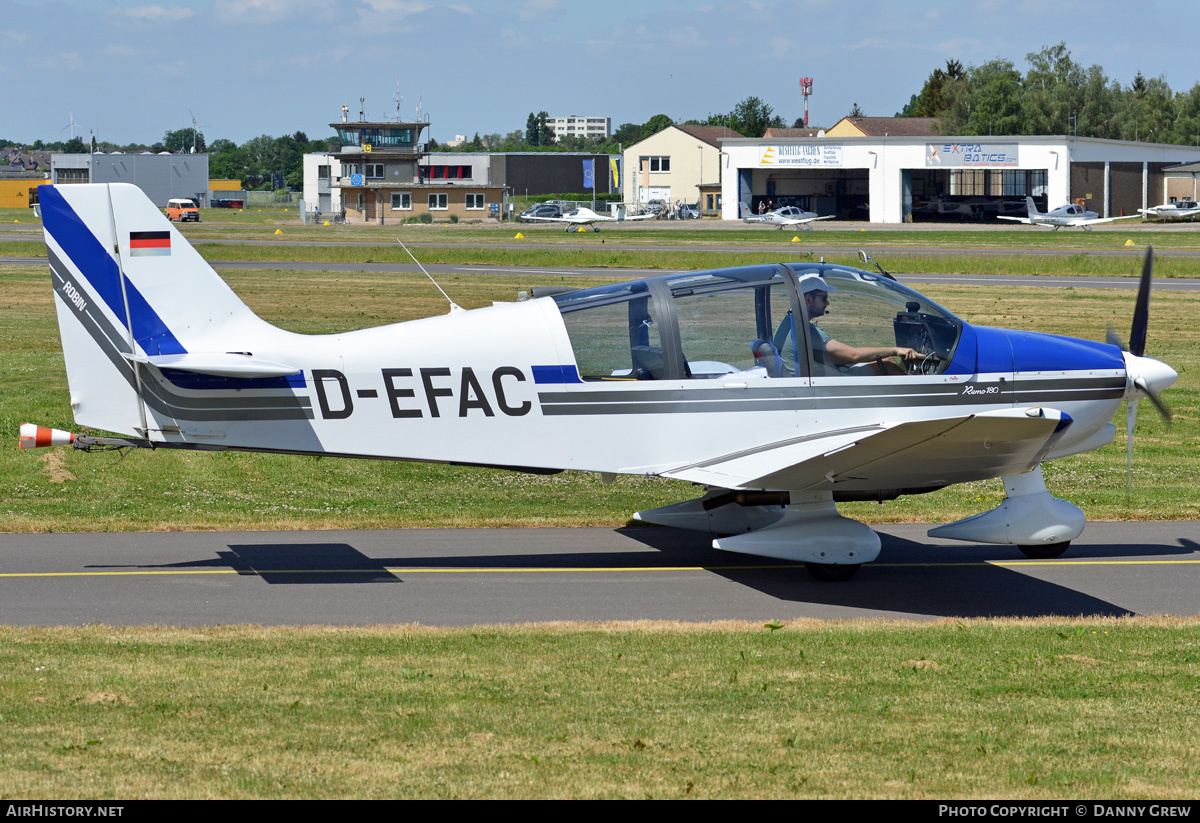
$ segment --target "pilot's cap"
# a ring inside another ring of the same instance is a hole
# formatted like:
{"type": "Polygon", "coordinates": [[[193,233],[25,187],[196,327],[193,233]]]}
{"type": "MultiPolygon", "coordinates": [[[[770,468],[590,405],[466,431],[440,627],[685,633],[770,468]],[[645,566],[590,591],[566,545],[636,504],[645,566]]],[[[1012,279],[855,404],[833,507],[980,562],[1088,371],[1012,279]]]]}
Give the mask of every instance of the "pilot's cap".
{"type": "Polygon", "coordinates": [[[830,285],[818,274],[809,274],[799,278],[800,293],[805,294],[816,291],[823,291],[830,293],[838,290],[837,288],[830,285]]]}

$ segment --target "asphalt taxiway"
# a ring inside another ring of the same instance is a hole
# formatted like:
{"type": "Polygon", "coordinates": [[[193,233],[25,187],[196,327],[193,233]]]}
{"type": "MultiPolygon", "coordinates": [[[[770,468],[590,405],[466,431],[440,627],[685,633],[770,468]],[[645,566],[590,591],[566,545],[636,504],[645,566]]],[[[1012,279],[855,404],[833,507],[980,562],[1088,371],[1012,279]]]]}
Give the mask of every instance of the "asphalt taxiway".
{"type": "Polygon", "coordinates": [[[847,583],[822,583],[811,578],[802,567],[712,550],[707,536],[664,528],[486,529],[216,533],[0,534],[0,624],[35,625],[397,624],[408,623],[444,626],[574,620],[590,621],[663,620],[691,621],[885,617],[923,620],[950,617],[1200,614],[1200,523],[1194,522],[1092,523],[1060,560],[1030,561],[1013,547],[969,545],[928,538],[922,525],[881,525],[882,555],[847,583]]]}

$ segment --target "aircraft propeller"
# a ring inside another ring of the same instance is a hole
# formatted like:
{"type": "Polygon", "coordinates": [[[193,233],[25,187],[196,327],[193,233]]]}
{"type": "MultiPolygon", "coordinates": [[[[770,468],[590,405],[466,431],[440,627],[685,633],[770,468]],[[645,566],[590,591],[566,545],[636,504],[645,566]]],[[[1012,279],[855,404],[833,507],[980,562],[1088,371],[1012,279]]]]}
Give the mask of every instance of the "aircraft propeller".
{"type": "Polygon", "coordinates": [[[1159,392],[1172,384],[1179,377],[1171,367],[1155,359],[1144,356],[1147,336],[1149,303],[1153,265],[1153,248],[1148,247],[1144,261],[1128,346],[1111,325],[1107,328],[1106,341],[1122,350],[1126,364],[1127,382],[1126,396],[1127,404],[1127,490],[1131,487],[1133,437],[1138,401],[1141,396],[1148,397],[1163,418],[1170,424],[1172,417],[1171,411],[1159,397],[1159,392]]]}

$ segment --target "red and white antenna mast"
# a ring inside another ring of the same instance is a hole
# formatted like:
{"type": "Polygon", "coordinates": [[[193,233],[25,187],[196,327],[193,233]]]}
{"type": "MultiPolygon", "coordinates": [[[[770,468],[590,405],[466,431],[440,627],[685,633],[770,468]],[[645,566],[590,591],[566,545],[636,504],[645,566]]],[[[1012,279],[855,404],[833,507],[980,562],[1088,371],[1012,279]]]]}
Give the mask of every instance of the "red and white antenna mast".
{"type": "Polygon", "coordinates": [[[801,93],[804,99],[804,126],[807,128],[809,124],[808,107],[808,99],[812,92],[813,79],[809,77],[799,79],[801,93]]]}

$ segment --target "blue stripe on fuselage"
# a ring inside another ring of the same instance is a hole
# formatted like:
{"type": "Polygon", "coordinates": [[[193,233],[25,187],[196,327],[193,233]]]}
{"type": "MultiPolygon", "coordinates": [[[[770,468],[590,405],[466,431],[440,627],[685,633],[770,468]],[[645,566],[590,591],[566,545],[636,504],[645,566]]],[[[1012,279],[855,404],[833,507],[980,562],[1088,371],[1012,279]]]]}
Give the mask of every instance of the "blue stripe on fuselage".
{"type": "MultiPolygon", "coordinates": [[[[124,326],[125,311],[122,296],[120,271],[109,253],[53,185],[38,186],[40,206],[45,230],[52,236],[114,315],[124,326]]],[[[134,339],[147,355],[186,354],[186,350],[128,278],[125,277],[125,292],[128,299],[134,339]]]]}
{"type": "Polygon", "coordinates": [[[533,365],[531,369],[536,384],[582,383],[576,367],[572,365],[533,365]]]}
{"type": "Polygon", "coordinates": [[[285,389],[304,389],[307,385],[303,372],[280,377],[260,378],[231,378],[186,371],[180,369],[164,368],[160,372],[173,385],[180,388],[195,390],[285,389]]]}

